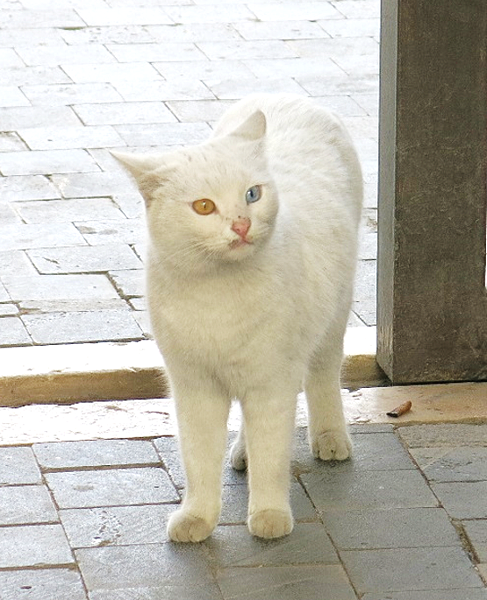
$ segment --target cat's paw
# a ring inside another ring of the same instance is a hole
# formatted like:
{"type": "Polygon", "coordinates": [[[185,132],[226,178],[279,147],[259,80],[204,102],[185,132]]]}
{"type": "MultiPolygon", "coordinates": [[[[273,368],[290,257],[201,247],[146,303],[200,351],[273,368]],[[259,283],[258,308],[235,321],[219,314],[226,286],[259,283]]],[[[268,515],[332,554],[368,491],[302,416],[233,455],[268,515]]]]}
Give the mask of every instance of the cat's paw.
{"type": "Polygon", "coordinates": [[[236,441],[232,446],[230,450],[230,462],[233,468],[238,471],[242,471],[246,470],[247,466],[247,458],[245,446],[243,446],[236,441]]]}
{"type": "Polygon", "coordinates": [[[336,460],[341,461],[350,458],[352,451],[352,443],[350,437],[346,431],[324,431],[312,439],[311,446],[312,452],[315,458],[318,458],[324,461],[336,460]]]}
{"type": "Polygon", "coordinates": [[[269,509],[250,514],[248,520],[248,527],[251,534],[258,537],[268,539],[281,537],[290,534],[293,528],[293,518],[290,510],[286,511],[269,509]]]}
{"type": "Polygon", "coordinates": [[[212,532],[215,526],[201,517],[197,517],[190,514],[183,509],[180,509],[173,513],[169,520],[167,530],[169,538],[175,542],[200,542],[206,539],[212,532]]]}

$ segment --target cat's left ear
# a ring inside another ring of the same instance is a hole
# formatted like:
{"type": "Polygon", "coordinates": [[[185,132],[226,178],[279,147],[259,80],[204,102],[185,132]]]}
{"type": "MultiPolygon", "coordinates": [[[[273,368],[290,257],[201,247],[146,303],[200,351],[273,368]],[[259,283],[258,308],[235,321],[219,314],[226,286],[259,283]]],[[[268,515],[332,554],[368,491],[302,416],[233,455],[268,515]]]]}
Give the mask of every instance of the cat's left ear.
{"type": "Polygon", "coordinates": [[[266,118],[264,114],[261,110],[257,110],[249,116],[238,128],[231,133],[231,135],[242,138],[249,141],[257,141],[263,138],[266,132],[266,118]]]}

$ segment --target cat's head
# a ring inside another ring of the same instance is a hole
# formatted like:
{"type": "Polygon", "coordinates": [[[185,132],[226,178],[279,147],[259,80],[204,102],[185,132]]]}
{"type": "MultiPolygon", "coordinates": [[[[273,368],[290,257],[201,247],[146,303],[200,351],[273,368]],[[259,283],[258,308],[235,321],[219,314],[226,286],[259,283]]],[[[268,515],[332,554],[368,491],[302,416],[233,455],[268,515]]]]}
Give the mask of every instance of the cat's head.
{"type": "Polygon", "coordinates": [[[160,155],[113,154],[134,177],[146,204],[150,241],[159,258],[184,268],[197,269],[223,262],[242,261],[256,254],[271,236],[278,209],[277,191],[269,173],[265,150],[266,119],[262,111],[257,111],[230,134],[213,138],[203,144],[160,155]]]}

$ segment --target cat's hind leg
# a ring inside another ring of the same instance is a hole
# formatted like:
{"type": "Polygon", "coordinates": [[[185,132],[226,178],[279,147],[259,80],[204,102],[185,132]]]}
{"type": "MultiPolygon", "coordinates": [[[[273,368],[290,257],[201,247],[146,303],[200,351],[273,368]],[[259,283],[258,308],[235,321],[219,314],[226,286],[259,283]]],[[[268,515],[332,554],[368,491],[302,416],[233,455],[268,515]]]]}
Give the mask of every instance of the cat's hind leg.
{"type": "Polygon", "coordinates": [[[186,384],[177,386],[173,382],[175,394],[180,446],[186,475],[186,488],[181,508],[171,515],[168,525],[168,534],[171,540],[178,542],[200,542],[207,538],[216,527],[221,509],[221,485],[223,462],[226,448],[227,430],[226,425],[231,401],[226,397],[213,384],[198,382],[198,387],[190,387],[186,384]]]}
{"type": "Polygon", "coordinates": [[[343,411],[340,386],[340,373],[343,349],[343,342],[341,334],[334,338],[328,335],[325,345],[314,356],[309,365],[304,385],[308,408],[308,429],[311,451],[314,456],[322,460],[345,460],[351,456],[352,446],[343,411]]]}
{"type": "Polygon", "coordinates": [[[233,468],[238,471],[244,471],[247,467],[247,455],[246,446],[245,425],[242,417],[240,428],[236,438],[231,447],[230,452],[230,461],[233,468]]]}

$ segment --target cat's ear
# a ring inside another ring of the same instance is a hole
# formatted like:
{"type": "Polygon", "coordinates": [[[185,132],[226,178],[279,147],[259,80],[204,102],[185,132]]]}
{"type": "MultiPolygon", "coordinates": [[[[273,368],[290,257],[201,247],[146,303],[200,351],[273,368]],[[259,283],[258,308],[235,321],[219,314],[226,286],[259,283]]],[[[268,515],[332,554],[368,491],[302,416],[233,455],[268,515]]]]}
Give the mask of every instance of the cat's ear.
{"type": "Polygon", "coordinates": [[[156,170],[162,166],[160,157],[153,155],[149,155],[130,153],[124,153],[111,150],[110,152],[115,159],[138,181],[141,177],[152,171],[156,170]]]}
{"type": "Polygon", "coordinates": [[[257,110],[249,116],[238,128],[231,133],[231,135],[242,138],[249,141],[257,141],[263,138],[266,132],[266,118],[264,114],[261,110],[257,110]]]}
{"type": "Polygon", "coordinates": [[[143,197],[148,208],[153,198],[153,194],[160,186],[162,177],[160,172],[163,166],[163,162],[160,156],[152,155],[148,155],[110,151],[112,154],[134,178],[143,197]]]}

